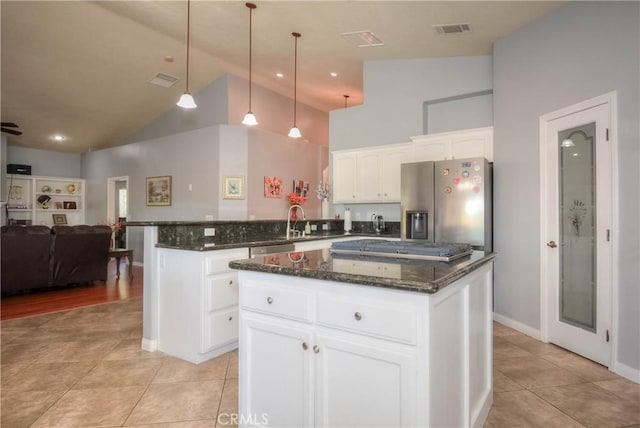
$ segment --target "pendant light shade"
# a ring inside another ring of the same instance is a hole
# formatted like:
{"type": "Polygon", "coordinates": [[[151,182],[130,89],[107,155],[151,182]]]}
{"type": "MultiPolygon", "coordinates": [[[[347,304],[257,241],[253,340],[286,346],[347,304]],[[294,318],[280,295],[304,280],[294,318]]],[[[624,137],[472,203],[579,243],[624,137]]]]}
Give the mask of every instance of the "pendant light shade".
{"type": "Polygon", "coordinates": [[[252,3],[246,3],[246,6],[249,10],[249,108],[242,122],[242,124],[249,126],[253,126],[258,124],[257,120],[255,116],[252,112],[251,106],[252,94],[252,12],[257,6],[252,3]]]}
{"type": "Polygon", "coordinates": [[[293,32],[292,34],[294,38],[295,42],[294,61],[294,107],[293,126],[289,132],[288,136],[292,138],[301,138],[302,136],[296,124],[297,96],[297,46],[298,38],[301,37],[301,33],[293,32]]]}
{"type": "Polygon", "coordinates": [[[186,90],[177,103],[178,107],[189,109],[196,108],[197,106],[193,97],[189,91],[189,63],[190,41],[190,0],[187,0],[187,44],[186,67],[186,90]]]}

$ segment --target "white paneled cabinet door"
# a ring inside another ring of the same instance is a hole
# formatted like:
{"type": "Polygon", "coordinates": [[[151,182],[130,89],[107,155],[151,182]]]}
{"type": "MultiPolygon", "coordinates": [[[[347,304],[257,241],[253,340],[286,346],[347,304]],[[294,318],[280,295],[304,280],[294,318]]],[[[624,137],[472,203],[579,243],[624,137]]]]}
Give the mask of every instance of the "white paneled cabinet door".
{"type": "Polygon", "coordinates": [[[446,160],[451,158],[451,151],[449,137],[433,137],[425,136],[424,140],[414,142],[414,153],[412,161],[416,162],[427,161],[446,160]]]}
{"type": "Polygon", "coordinates": [[[276,427],[313,427],[311,370],[312,334],[310,330],[303,327],[298,328],[294,323],[256,315],[245,315],[241,321],[242,335],[240,349],[240,366],[245,368],[240,379],[241,389],[239,414],[245,417],[252,417],[264,425],[276,427]]]}
{"type": "Polygon", "coordinates": [[[358,201],[363,202],[374,202],[382,200],[381,188],[380,153],[376,151],[373,152],[366,152],[358,153],[356,166],[357,178],[356,182],[357,196],[358,201]]]}
{"type": "Polygon", "coordinates": [[[415,404],[417,398],[414,350],[402,352],[403,345],[391,346],[387,343],[373,339],[366,339],[317,333],[313,351],[316,370],[316,426],[321,427],[355,426],[366,427],[410,427],[416,425],[415,404]]]}
{"type": "Polygon", "coordinates": [[[493,132],[492,127],[471,132],[462,132],[459,134],[452,134],[451,139],[451,154],[452,158],[457,159],[477,157],[482,157],[486,158],[490,161],[493,161],[493,155],[492,151],[493,141],[493,132]]]}
{"type": "Polygon", "coordinates": [[[381,166],[381,177],[382,199],[388,202],[400,201],[401,189],[401,164],[407,162],[409,147],[404,144],[401,148],[394,150],[387,150],[382,153],[381,166]]]}
{"type": "Polygon", "coordinates": [[[333,180],[334,184],[333,201],[335,203],[350,203],[356,200],[356,153],[339,153],[333,155],[333,180]]]}

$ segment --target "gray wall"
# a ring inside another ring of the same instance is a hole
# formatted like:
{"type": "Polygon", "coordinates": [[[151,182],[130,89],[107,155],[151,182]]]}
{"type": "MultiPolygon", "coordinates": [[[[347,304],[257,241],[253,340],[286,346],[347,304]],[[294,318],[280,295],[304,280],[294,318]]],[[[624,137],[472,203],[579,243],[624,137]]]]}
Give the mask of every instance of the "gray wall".
{"type": "MultiPolygon", "coordinates": [[[[411,136],[423,135],[425,103],[485,91],[492,90],[492,56],[486,56],[442,58],[366,62],[364,68],[364,86],[365,104],[332,111],[330,115],[330,151],[409,142],[411,136]]],[[[469,101],[446,105],[447,115],[435,116],[432,126],[437,129],[458,130],[473,127],[480,123],[484,126],[492,124],[486,122],[491,116],[491,104],[485,98],[484,102],[469,101]],[[454,124],[445,118],[456,117],[454,124]]],[[[372,212],[384,215],[385,220],[400,221],[400,204],[340,204],[331,207],[331,214],[338,213],[342,215],[348,206],[351,210],[353,220],[369,220],[372,212]]]]}
{"type": "Polygon", "coordinates": [[[306,218],[313,219],[320,219],[320,202],[317,198],[315,190],[322,179],[322,171],[326,164],[326,156],[327,148],[316,144],[301,142],[281,135],[251,130],[249,141],[248,174],[249,180],[249,199],[248,214],[256,219],[286,219],[289,204],[285,196],[293,190],[293,179],[304,180],[310,183],[309,193],[303,206],[306,218]],[[282,179],[283,189],[283,198],[264,198],[264,176],[276,176],[282,179]]]}
{"type": "MultiPolygon", "coordinates": [[[[32,175],[43,176],[64,177],[81,178],[81,154],[67,153],[36,149],[9,145],[7,148],[7,163],[24,164],[32,166],[32,175]]],[[[4,168],[2,173],[6,173],[6,168],[4,168]]]]}
{"type": "MultiPolygon", "coordinates": [[[[467,57],[441,58],[366,62],[364,66],[363,86],[365,101],[363,105],[331,111],[330,116],[330,151],[352,148],[409,142],[409,137],[423,134],[423,104],[428,101],[492,89],[492,56],[467,57]]],[[[460,129],[468,128],[464,117],[460,117],[460,129]]]]}
{"type": "Polygon", "coordinates": [[[636,2],[573,2],[496,42],[494,46],[494,207],[495,219],[494,244],[497,253],[495,281],[495,312],[536,329],[540,328],[540,248],[545,238],[540,236],[539,187],[539,117],[545,114],[616,89],[618,96],[618,170],[614,171],[619,183],[619,233],[614,232],[614,243],[619,249],[619,330],[617,336],[619,362],[633,368],[640,369],[640,271],[639,162],[639,39],[640,5],[636,2]]]}

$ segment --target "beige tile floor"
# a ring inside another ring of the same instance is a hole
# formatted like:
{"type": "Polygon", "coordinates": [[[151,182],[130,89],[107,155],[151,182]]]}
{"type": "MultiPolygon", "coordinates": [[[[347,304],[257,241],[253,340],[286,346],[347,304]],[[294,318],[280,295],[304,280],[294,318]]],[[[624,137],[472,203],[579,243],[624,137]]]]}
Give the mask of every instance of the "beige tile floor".
{"type": "MultiPolygon", "coordinates": [[[[1,322],[1,428],[38,427],[134,427],[197,428],[230,426],[230,414],[237,412],[237,352],[231,352],[198,366],[160,353],[150,353],[140,350],[142,314],[140,298],[125,301],[1,322]]],[[[640,386],[610,373],[605,368],[555,346],[539,342],[500,324],[494,324],[494,403],[487,421],[486,427],[640,427],[640,386]]]]}

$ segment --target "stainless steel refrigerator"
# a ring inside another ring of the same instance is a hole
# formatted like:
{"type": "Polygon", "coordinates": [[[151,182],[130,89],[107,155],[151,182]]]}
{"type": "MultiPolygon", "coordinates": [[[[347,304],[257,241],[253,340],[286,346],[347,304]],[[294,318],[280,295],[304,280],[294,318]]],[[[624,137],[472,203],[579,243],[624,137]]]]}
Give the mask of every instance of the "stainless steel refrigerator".
{"type": "Polygon", "coordinates": [[[441,161],[432,161],[401,164],[401,239],[416,239],[442,243],[468,243],[477,249],[492,250],[492,168],[485,158],[469,158],[441,161]]]}

